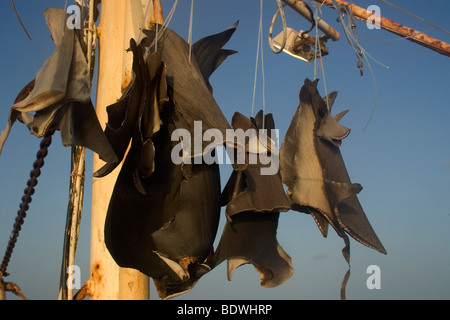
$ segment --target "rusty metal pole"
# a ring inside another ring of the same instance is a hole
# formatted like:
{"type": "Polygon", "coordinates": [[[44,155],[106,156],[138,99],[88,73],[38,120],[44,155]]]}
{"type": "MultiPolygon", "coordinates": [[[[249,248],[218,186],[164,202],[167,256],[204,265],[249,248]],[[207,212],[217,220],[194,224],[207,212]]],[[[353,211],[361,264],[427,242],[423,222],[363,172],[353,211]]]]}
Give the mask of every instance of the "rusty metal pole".
{"type": "MultiPolygon", "coordinates": [[[[407,27],[387,18],[380,16],[378,21],[380,22],[380,27],[397,35],[404,37],[409,40],[439,53],[450,57],[450,44],[434,38],[412,28],[407,27]]],[[[374,13],[358,6],[342,0],[336,0],[339,4],[348,6],[352,16],[363,21],[368,21],[372,17],[374,13]]],[[[334,8],[332,0],[315,0],[316,2],[321,3],[334,8]]]]}
{"type": "MultiPolygon", "coordinates": [[[[118,100],[131,79],[132,54],[126,52],[130,38],[138,38],[142,26],[148,28],[150,19],[153,13],[153,9],[148,0],[110,0],[101,2],[101,20],[98,28],[99,46],[98,76],[96,110],[100,122],[104,127],[107,122],[106,107],[118,100]],[[147,12],[148,21],[144,21],[147,12]]],[[[144,300],[149,299],[149,278],[134,269],[120,268],[111,257],[105,245],[104,238],[104,224],[111,195],[121,166],[120,166],[104,178],[93,178],[92,189],[91,246],[91,276],[84,289],[88,292],[91,299],[98,300],[112,300],[116,299],[131,300],[144,300]]],[[[93,171],[100,169],[105,163],[94,153],[93,171]]]]}

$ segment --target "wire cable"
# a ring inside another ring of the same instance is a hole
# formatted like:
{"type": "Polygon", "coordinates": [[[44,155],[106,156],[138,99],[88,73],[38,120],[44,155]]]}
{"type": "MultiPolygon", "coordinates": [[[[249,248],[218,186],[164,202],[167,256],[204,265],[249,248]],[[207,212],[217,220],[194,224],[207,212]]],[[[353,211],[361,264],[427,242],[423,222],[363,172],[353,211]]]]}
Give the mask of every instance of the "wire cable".
{"type": "Polygon", "coordinates": [[[422,18],[418,17],[418,16],[407,11],[385,0],[378,0],[396,9],[401,11],[406,14],[411,16],[437,29],[449,35],[450,35],[450,32],[431,23],[422,18]]]}

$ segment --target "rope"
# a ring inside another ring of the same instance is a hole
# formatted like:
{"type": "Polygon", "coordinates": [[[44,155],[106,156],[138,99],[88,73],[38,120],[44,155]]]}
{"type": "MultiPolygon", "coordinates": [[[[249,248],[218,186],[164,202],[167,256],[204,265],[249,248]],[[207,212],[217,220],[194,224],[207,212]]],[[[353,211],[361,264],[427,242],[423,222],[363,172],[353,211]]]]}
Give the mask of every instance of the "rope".
{"type": "Polygon", "coordinates": [[[9,276],[6,272],[11,256],[19,235],[20,230],[26,216],[26,212],[29,208],[29,204],[32,200],[32,196],[35,191],[35,187],[38,183],[37,179],[41,173],[40,169],[44,166],[44,159],[48,153],[48,148],[51,144],[55,128],[47,132],[40,144],[40,148],[36,155],[36,159],[33,164],[33,168],[30,173],[30,178],[27,182],[27,187],[24,191],[21,204],[15,220],[8,244],[0,269],[0,273],[5,276],[9,276]]]}
{"type": "MultiPolygon", "coordinates": [[[[157,20],[156,21],[156,38],[158,38],[159,28],[159,24],[157,20]]],[[[155,19],[158,19],[159,12],[160,10],[159,6],[160,2],[158,0],[157,5],[157,9],[156,16],[157,18],[155,19]]],[[[156,40],[155,45],[155,52],[157,52],[157,47],[158,43],[156,40]]]]}
{"type": "MultiPolygon", "coordinates": [[[[171,9],[166,18],[162,27],[160,31],[158,29],[158,24],[156,24],[157,29],[156,30],[156,34],[155,38],[151,44],[146,48],[146,52],[148,53],[151,47],[154,46],[155,46],[155,51],[157,48],[157,43],[164,33],[170,23],[177,6],[178,0],[175,0],[175,1],[171,9]]],[[[159,11],[159,4],[158,7],[157,11],[159,11]]]]}
{"type": "Polygon", "coordinates": [[[283,7],[284,8],[285,4],[282,5],[280,0],[277,0],[278,8],[272,19],[272,21],[269,30],[269,35],[268,37],[269,45],[272,51],[277,54],[283,51],[284,48],[286,44],[287,36],[286,20],[283,7]],[[279,13],[281,17],[283,26],[283,41],[278,50],[275,49],[272,43],[272,33],[274,24],[279,13]]]}
{"type": "Polygon", "coordinates": [[[192,36],[193,18],[193,12],[194,0],[191,0],[190,18],[189,27],[188,39],[189,49],[189,66],[191,62],[192,48],[192,36]]]}
{"type": "Polygon", "coordinates": [[[375,77],[370,62],[368,58],[369,56],[373,61],[386,68],[390,68],[383,64],[372,57],[359,43],[355,30],[356,25],[350,12],[347,6],[343,6],[343,10],[347,15],[349,17],[349,21],[347,25],[343,22],[343,15],[340,4],[336,0],[332,0],[334,6],[338,15],[338,21],[342,23],[345,34],[348,42],[353,48],[358,59],[357,66],[360,70],[362,76],[362,68],[363,64],[362,57],[366,62],[372,77],[374,86],[374,101],[371,113],[367,122],[363,129],[363,133],[370,123],[374,115],[377,103],[377,85],[375,77]]]}
{"type": "MultiPolygon", "coordinates": [[[[313,21],[313,26],[315,26],[315,37],[314,60],[314,79],[316,79],[317,73],[317,53],[321,51],[321,47],[319,39],[319,33],[318,28],[317,26],[320,19],[318,15],[319,10],[321,13],[321,8],[323,4],[313,3],[311,4],[314,6],[313,21]]],[[[322,75],[323,79],[325,95],[326,99],[327,108],[330,109],[328,94],[325,75],[322,55],[320,55],[319,60],[322,75]]]]}
{"type": "Polygon", "coordinates": [[[264,70],[263,47],[262,45],[263,41],[262,24],[263,12],[263,0],[260,0],[260,13],[259,26],[258,37],[257,50],[255,68],[254,82],[251,114],[252,118],[254,114],[254,105],[256,88],[256,84],[258,68],[259,55],[261,55],[261,63],[262,83],[263,81],[262,88],[263,110],[263,129],[265,125],[265,75],[264,70]]]}
{"type": "Polygon", "coordinates": [[[379,0],[382,2],[398,10],[402,11],[402,12],[415,18],[433,27],[434,28],[439,30],[450,35],[450,32],[423,19],[393,4],[385,0],[379,0]]]}
{"type": "MultiPolygon", "coordinates": [[[[143,28],[144,29],[148,14],[151,3],[152,5],[152,0],[149,0],[147,6],[145,14],[143,20],[140,30],[139,35],[137,41],[137,43],[139,43],[141,38],[142,32],[143,28]]],[[[158,16],[158,11],[156,15],[158,16]]],[[[158,6],[159,8],[159,3],[158,6]]]]}
{"type": "Polygon", "coordinates": [[[27,31],[27,30],[23,24],[19,16],[17,11],[13,0],[11,0],[11,1],[13,8],[14,11],[17,18],[23,29],[28,37],[30,41],[32,40],[28,32],[27,31]]]}

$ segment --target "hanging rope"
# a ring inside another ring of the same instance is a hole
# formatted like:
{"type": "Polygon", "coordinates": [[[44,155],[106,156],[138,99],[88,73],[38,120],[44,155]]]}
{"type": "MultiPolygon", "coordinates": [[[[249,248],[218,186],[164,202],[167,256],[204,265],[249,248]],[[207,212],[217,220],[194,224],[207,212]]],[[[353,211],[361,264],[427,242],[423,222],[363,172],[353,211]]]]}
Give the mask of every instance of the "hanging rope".
{"type": "Polygon", "coordinates": [[[190,18],[189,27],[188,39],[189,49],[189,66],[191,62],[192,46],[192,37],[193,19],[193,12],[194,0],[191,0],[190,18]]]}
{"type": "MultiPolygon", "coordinates": [[[[158,24],[156,24],[157,29],[156,30],[156,34],[155,38],[150,45],[146,48],[146,52],[148,53],[151,47],[155,46],[155,50],[157,50],[157,43],[164,33],[170,23],[177,6],[178,0],[175,0],[175,1],[163,24],[160,31],[158,28],[158,24]]],[[[158,12],[159,10],[159,4],[157,10],[158,12]]]]}
{"type": "MultiPolygon", "coordinates": [[[[160,38],[158,37],[159,31],[159,24],[157,20],[156,23],[156,39],[160,38]]],[[[160,6],[160,2],[158,0],[157,4],[156,17],[158,17],[160,9],[159,6],[160,6]]],[[[158,43],[156,40],[155,45],[155,52],[157,52],[157,47],[158,43]]]]}
{"type": "Polygon", "coordinates": [[[44,164],[44,159],[48,153],[48,147],[51,145],[52,139],[55,129],[51,129],[45,135],[40,144],[40,148],[36,155],[36,160],[33,164],[33,168],[30,173],[30,178],[27,182],[27,187],[24,191],[21,204],[15,220],[8,244],[0,269],[0,273],[4,276],[8,276],[7,269],[11,256],[19,235],[19,233],[24,222],[24,218],[26,217],[26,212],[29,208],[29,204],[32,200],[32,196],[36,190],[34,189],[38,182],[37,178],[40,176],[42,168],[44,164]]]}
{"type": "Polygon", "coordinates": [[[251,114],[252,118],[254,114],[254,105],[256,89],[256,85],[258,69],[259,56],[261,55],[261,60],[262,86],[263,113],[263,127],[264,129],[265,115],[265,77],[264,70],[263,47],[263,34],[262,30],[263,14],[263,0],[260,0],[260,13],[259,26],[257,46],[257,50],[255,68],[254,82],[251,114]]]}
{"type": "Polygon", "coordinates": [[[281,4],[281,0],[277,0],[278,8],[272,19],[272,21],[269,30],[269,35],[268,37],[269,45],[272,51],[277,54],[283,51],[284,48],[286,44],[287,36],[286,20],[284,12],[284,8],[285,4],[281,4]],[[282,20],[283,28],[283,40],[278,50],[274,48],[272,40],[272,33],[274,24],[278,15],[279,13],[280,15],[282,20]]]}
{"type": "Polygon", "coordinates": [[[11,0],[11,1],[13,8],[13,9],[18,20],[26,34],[30,41],[32,40],[28,32],[27,31],[27,30],[23,24],[19,16],[17,11],[13,0],[11,0]]]}
{"type": "MultiPolygon", "coordinates": [[[[316,3],[312,3],[314,8],[313,17],[313,22],[312,27],[315,26],[315,36],[314,59],[314,79],[318,78],[317,77],[317,60],[319,60],[320,67],[322,75],[324,86],[325,96],[327,107],[330,110],[326,80],[324,69],[322,53],[318,58],[317,54],[322,52],[320,41],[318,23],[321,18],[318,16],[319,11],[322,15],[321,9],[323,4],[316,3]]],[[[312,31],[310,29],[308,32],[312,31]]]]}
{"type": "Polygon", "coordinates": [[[398,10],[402,11],[402,12],[415,18],[422,22],[423,22],[429,25],[434,28],[439,30],[449,35],[450,35],[450,32],[444,29],[429,22],[424,19],[417,16],[395,5],[385,0],[379,0],[382,2],[398,10]]]}
{"type": "MultiPolygon", "coordinates": [[[[145,22],[146,22],[149,11],[150,5],[152,5],[153,0],[149,0],[147,6],[145,14],[143,20],[140,30],[139,35],[137,41],[137,43],[139,43],[141,38],[142,32],[145,26],[145,22]]],[[[159,8],[159,5],[158,6],[159,8]]],[[[157,14],[158,16],[158,13],[157,14]]]]}
{"type": "Polygon", "coordinates": [[[375,77],[370,62],[368,58],[369,56],[373,61],[386,68],[390,68],[383,64],[372,57],[359,43],[358,38],[355,31],[356,25],[351,14],[351,12],[347,6],[341,6],[336,0],[332,0],[333,5],[335,8],[338,15],[338,22],[341,22],[348,42],[354,50],[358,60],[357,67],[360,68],[360,73],[362,76],[362,69],[363,63],[362,58],[366,61],[368,68],[373,80],[374,86],[374,101],[371,113],[367,122],[363,129],[363,133],[365,131],[372,119],[375,112],[376,107],[377,103],[377,86],[375,77]],[[349,17],[347,25],[344,22],[344,12],[349,17]]]}

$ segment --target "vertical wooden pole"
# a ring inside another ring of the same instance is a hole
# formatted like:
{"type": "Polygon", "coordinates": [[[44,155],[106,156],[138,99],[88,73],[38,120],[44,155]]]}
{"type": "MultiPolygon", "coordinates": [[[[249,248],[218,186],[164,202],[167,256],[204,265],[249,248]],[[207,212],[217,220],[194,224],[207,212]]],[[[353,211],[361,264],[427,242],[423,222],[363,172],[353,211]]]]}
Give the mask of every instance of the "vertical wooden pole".
{"type": "MultiPolygon", "coordinates": [[[[131,53],[126,53],[130,38],[138,38],[141,26],[148,27],[149,23],[144,20],[146,13],[149,21],[153,13],[152,5],[147,9],[149,0],[108,0],[101,3],[101,20],[98,28],[99,44],[98,76],[96,110],[100,123],[104,126],[107,122],[106,107],[117,101],[131,79],[131,73],[132,57],[131,53]]],[[[112,172],[104,178],[93,178],[92,191],[91,252],[91,277],[89,281],[89,294],[91,299],[125,299],[130,300],[139,299],[143,300],[149,298],[149,282],[148,277],[133,269],[119,268],[110,255],[104,243],[104,225],[109,202],[121,165],[112,172]]],[[[94,172],[102,167],[104,162],[94,153],[93,168],[94,172]]]]}

